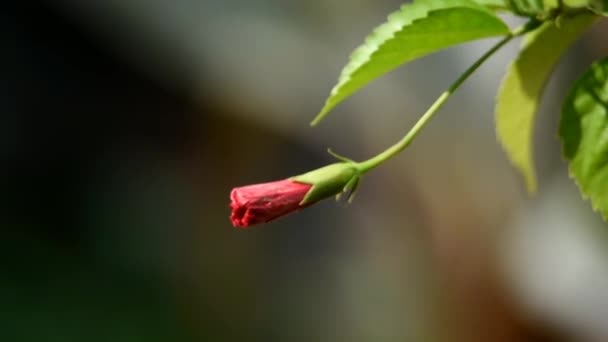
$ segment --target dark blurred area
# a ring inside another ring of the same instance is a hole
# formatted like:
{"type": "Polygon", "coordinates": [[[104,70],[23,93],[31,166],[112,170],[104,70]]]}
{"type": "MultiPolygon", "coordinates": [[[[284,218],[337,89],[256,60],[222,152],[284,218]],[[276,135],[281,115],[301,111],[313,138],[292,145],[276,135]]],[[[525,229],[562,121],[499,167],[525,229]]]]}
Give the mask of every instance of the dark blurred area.
{"type": "MultiPolygon", "coordinates": [[[[273,284],[266,284],[282,261],[267,263],[265,247],[275,251],[269,254],[298,253],[298,248],[322,255],[325,246],[322,237],[302,235],[297,248],[282,252],[280,247],[274,247],[273,236],[257,237],[233,230],[229,225],[228,192],[233,185],[269,177],[257,169],[270,158],[257,156],[272,151],[272,157],[295,165],[290,171],[302,170],[310,164],[298,162],[303,156],[314,161],[316,157],[301,146],[258,125],[242,123],[226,118],[227,107],[204,92],[197,99],[182,90],[191,84],[168,85],[117,53],[91,28],[71,17],[56,3],[14,1],[4,5],[1,13],[5,36],[2,123],[2,158],[5,172],[2,214],[5,237],[2,241],[1,324],[1,341],[105,341],[276,340],[272,311],[257,295],[271,295],[273,284]]],[[[170,70],[178,63],[168,60],[165,66],[170,70]]]]}
{"type": "Polygon", "coordinates": [[[549,89],[537,143],[542,195],[526,200],[521,184],[494,140],[490,104],[507,60],[515,53],[515,44],[461,91],[404,157],[367,176],[353,205],[329,202],[248,232],[229,226],[228,192],[235,186],[288,177],[332,162],[324,152],[328,145],[358,160],[377,152],[397,139],[441,90],[487,47],[487,42],[438,54],[387,77],[342,106],[323,128],[306,127],[330,88],[349,51],[400,2],[286,1],[72,1],[7,1],[0,12],[3,40],[0,121],[0,157],[3,165],[0,258],[0,341],[602,341],[608,338],[608,274],[604,224],[594,215],[569,181],[555,140],[556,110],[571,81],[596,57],[606,53],[606,25],[598,25],[565,59],[549,89]]]}

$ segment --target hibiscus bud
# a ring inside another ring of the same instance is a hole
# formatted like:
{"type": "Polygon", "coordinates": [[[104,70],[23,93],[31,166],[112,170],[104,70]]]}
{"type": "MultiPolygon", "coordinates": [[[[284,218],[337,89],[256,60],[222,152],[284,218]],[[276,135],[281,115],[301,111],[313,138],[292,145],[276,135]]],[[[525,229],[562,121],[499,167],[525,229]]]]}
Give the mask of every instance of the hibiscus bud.
{"type": "Polygon", "coordinates": [[[285,215],[303,208],[327,197],[338,195],[344,191],[354,191],[359,179],[359,172],[353,163],[336,163],[321,168],[289,179],[234,188],[230,194],[232,211],[231,218],[232,224],[236,227],[247,227],[257,224],[268,222],[285,215]]]}

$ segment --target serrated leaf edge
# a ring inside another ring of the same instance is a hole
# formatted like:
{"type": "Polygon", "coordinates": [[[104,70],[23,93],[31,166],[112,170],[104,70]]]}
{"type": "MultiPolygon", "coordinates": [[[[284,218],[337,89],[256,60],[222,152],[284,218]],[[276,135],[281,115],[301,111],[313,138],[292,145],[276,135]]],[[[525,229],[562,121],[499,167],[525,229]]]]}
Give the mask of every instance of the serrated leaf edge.
{"type": "MultiPolygon", "coordinates": [[[[466,8],[475,10],[495,16],[495,13],[490,9],[472,0],[460,0],[463,4],[456,5],[449,7],[434,8],[424,11],[422,15],[413,19],[407,24],[402,23],[395,26],[397,16],[404,15],[405,11],[414,6],[421,6],[422,0],[417,0],[411,3],[404,4],[397,10],[388,15],[386,22],[377,27],[365,38],[364,43],[360,45],[349,55],[349,59],[346,65],[340,73],[337,84],[333,87],[321,110],[310,124],[313,126],[324,118],[338,104],[329,105],[333,97],[337,95],[344,86],[352,79],[352,75],[369,62],[381,47],[393,39],[400,32],[419,21],[428,19],[433,13],[460,8],[466,8]],[[368,52],[366,57],[358,63],[350,65],[356,57],[363,52],[368,52]],[[393,29],[385,38],[382,31],[392,27],[393,29]],[[380,43],[375,41],[384,38],[380,43]],[[373,51],[369,52],[370,48],[373,51]],[[469,6],[465,5],[467,2],[469,6]]],[[[508,26],[504,23],[506,30],[505,34],[508,33],[508,26]]]]}
{"type": "MultiPolygon", "coordinates": [[[[566,163],[568,172],[568,178],[573,181],[582,199],[590,204],[593,212],[599,214],[604,222],[608,222],[608,211],[607,209],[606,214],[596,205],[591,197],[587,195],[583,192],[583,188],[580,183],[579,183],[573,170],[572,170],[570,161],[567,157],[565,151],[565,146],[559,133],[559,129],[558,128],[557,137],[560,147],[560,156],[562,161],[566,163]]],[[[602,60],[602,57],[589,65],[589,66],[579,77],[570,88],[568,92],[568,95],[563,102],[560,111],[560,120],[567,102],[570,100],[571,95],[578,85],[580,78],[581,80],[595,63],[602,60]]]]}
{"type": "MultiPolygon", "coordinates": [[[[511,61],[507,67],[495,96],[494,121],[495,119],[496,133],[495,138],[505,153],[511,165],[516,168],[523,177],[526,187],[527,192],[530,194],[535,194],[537,190],[537,184],[535,167],[533,155],[531,153],[529,163],[531,166],[530,171],[531,177],[526,177],[527,173],[524,171],[522,166],[514,160],[506,144],[505,144],[498,128],[498,108],[499,98],[502,93],[511,69],[515,64],[519,57],[519,55],[512,61],[511,61]]],[[[520,55],[523,48],[523,43],[519,52],[519,53],[520,55]]],[[[539,101],[539,103],[542,99],[542,94],[539,101]]],[[[548,79],[551,75],[552,71],[548,76],[548,79]]],[[[534,116],[538,110],[537,107],[534,116]]],[[[534,137],[528,137],[531,139],[534,137]]]]}
{"type": "MultiPolygon", "coordinates": [[[[501,140],[498,128],[498,124],[496,124],[496,139],[507,155],[510,162],[524,177],[523,177],[526,184],[526,188],[529,194],[535,194],[537,190],[537,184],[536,169],[534,161],[533,149],[530,154],[530,161],[529,165],[531,165],[530,172],[531,170],[532,177],[525,177],[526,173],[522,172],[522,167],[521,167],[515,163],[502,140],[501,140]]],[[[495,119],[497,123],[498,100],[505,84],[508,74],[512,66],[517,62],[521,55],[522,51],[526,46],[528,38],[526,34],[523,38],[518,55],[508,66],[495,97],[495,119]]],[[[548,83],[554,72],[560,60],[569,48],[567,48],[558,58],[558,59],[552,70],[548,73],[541,91],[541,95],[538,100],[537,108],[534,114],[536,117],[548,83]]],[[[589,30],[592,25],[598,22],[599,16],[595,15],[594,19],[585,30],[589,30]]],[[[580,36],[570,43],[572,44],[581,37],[580,36]]],[[[533,135],[530,138],[533,143],[533,135]]],[[[578,182],[576,186],[580,188],[578,182]]],[[[541,25],[538,29],[542,29],[541,25]]],[[[535,32],[534,30],[528,34],[535,32]]],[[[559,137],[559,131],[558,133],[558,139],[559,137]]]]}

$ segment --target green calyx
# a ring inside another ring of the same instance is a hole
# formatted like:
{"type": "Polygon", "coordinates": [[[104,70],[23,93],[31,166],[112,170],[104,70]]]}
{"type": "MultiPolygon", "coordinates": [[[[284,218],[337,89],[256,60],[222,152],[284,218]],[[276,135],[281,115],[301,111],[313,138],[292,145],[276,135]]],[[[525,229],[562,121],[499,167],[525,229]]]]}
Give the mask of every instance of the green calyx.
{"type": "Polygon", "coordinates": [[[354,162],[347,161],[328,165],[324,167],[290,178],[292,180],[300,183],[311,184],[312,187],[300,203],[302,206],[313,203],[331,196],[337,195],[337,199],[343,193],[347,193],[349,202],[351,200],[358,185],[361,174],[354,162]]]}

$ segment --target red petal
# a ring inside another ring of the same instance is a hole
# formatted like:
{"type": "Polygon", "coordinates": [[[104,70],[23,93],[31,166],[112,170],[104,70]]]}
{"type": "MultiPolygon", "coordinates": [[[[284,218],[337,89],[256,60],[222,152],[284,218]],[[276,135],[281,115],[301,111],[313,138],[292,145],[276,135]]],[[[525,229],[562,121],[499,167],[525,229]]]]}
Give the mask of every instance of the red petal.
{"type": "Polygon", "coordinates": [[[289,180],[282,180],[280,181],[251,185],[233,189],[230,195],[232,212],[231,217],[232,224],[236,227],[246,227],[257,224],[268,222],[292,212],[296,211],[301,208],[300,203],[311,188],[310,184],[299,183],[289,180]]]}

